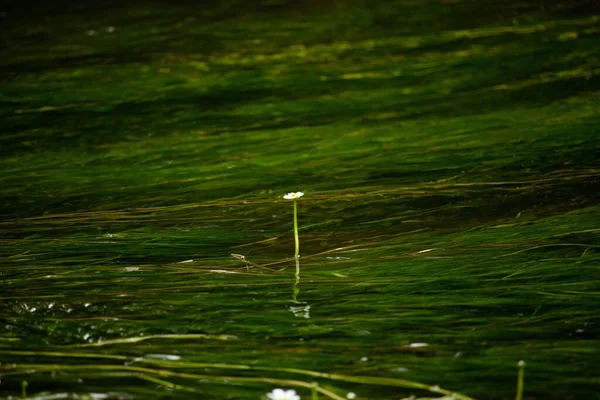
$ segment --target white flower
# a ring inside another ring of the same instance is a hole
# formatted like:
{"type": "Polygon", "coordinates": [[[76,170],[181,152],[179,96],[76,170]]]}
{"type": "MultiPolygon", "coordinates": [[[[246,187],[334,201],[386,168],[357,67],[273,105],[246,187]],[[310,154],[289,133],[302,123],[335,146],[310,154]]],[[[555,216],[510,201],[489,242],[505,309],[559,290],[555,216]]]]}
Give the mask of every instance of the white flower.
{"type": "Polygon", "coordinates": [[[346,396],[346,398],[352,400],[350,399],[354,399],[356,398],[356,394],[353,392],[348,392],[346,396]]]}
{"type": "Polygon", "coordinates": [[[300,400],[300,396],[296,394],[297,393],[293,390],[285,390],[277,388],[272,391],[272,392],[267,394],[267,397],[272,400],[300,400]]]}
{"type": "Polygon", "coordinates": [[[294,193],[292,192],[285,195],[283,197],[284,199],[291,200],[295,200],[303,196],[305,194],[302,192],[298,192],[294,193]]]}

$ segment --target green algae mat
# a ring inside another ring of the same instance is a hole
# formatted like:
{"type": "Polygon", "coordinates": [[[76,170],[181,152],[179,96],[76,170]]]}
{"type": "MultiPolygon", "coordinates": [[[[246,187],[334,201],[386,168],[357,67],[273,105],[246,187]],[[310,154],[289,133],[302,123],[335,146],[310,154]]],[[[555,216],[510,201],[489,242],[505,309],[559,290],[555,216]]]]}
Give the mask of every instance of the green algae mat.
{"type": "Polygon", "coordinates": [[[468,0],[410,0],[370,1],[312,0],[210,1],[2,2],[0,20],[0,399],[353,399],[600,399],[600,8],[596,1],[468,0]],[[303,191],[297,203],[300,258],[295,258],[293,204],[284,194],[303,191]]]}

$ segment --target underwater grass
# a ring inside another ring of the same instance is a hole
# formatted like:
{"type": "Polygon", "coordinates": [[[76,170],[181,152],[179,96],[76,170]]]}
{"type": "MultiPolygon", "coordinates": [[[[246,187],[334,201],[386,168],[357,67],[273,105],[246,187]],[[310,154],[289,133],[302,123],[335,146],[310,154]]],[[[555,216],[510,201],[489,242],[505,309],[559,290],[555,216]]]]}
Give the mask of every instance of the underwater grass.
{"type": "MultiPolygon", "coordinates": [[[[126,373],[132,373],[137,377],[143,379],[157,375],[163,378],[174,378],[197,379],[211,382],[260,382],[281,385],[287,385],[314,389],[328,398],[337,399],[344,398],[311,382],[286,379],[278,379],[266,377],[246,377],[201,375],[174,371],[174,369],[207,369],[225,370],[229,369],[238,370],[267,371],[306,375],[310,377],[336,381],[358,383],[365,385],[377,385],[392,386],[429,391],[458,399],[471,399],[469,397],[434,386],[398,379],[363,376],[348,376],[340,374],[333,374],[290,368],[269,368],[244,365],[237,365],[202,363],[183,363],[139,358],[128,361],[127,365],[89,365],[81,364],[69,366],[49,366],[44,364],[32,365],[22,365],[18,368],[10,367],[4,369],[3,374],[9,376],[16,373],[33,370],[42,372],[47,370],[56,371],[65,371],[74,370],[79,371],[92,370],[101,374],[105,371],[122,371],[126,373]],[[145,367],[132,366],[131,363],[142,364],[148,364],[158,367],[166,367],[171,369],[157,369],[145,367]]],[[[42,355],[53,356],[94,358],[93,354],[44,353],[36,352],[7,352],[4,354],[34,355],[38,356],[42,355]]],[[[184,389],[181,385],[172,384],[160,378],[162,385],[178,389],[184,389]]]]}
{"type": "Polygon", "coordinates": [[[238,2],[228,1],[192,11],[185,4],[127,4],[90,12],[62,2],[23,12],[16,8],[0,27],[12,45],[0,48],[2,77],[0,117],[0,252],[2,271],[0,350],[3,363],[1,396],[18,396],[26,379],[28,394],[119,393],[143,398],[258,397],[275,385],[295,385],[307,397],[318,379],[320,394],[334,399],[351,390],[361,398],[383,399],[464,393],[473,398],[513,398],[516,360],[527,359],[527,390],[523,395],[521,374],[516,396],[548,399],[585,398],[596,393],[598,381],[590,367],[598,358],[599,173],[598,18],[580,0],[541,8],[526,2],[450,3],[429,7],[403,1],[337,7],[329,3],[260,4],[247,14],[238,2]],[[310,200],[296,205],[303,225],[289,219],[289,204],[276,196],[298,188],[310,193],[310,200]],[[302,275],[294,279],[290,250],[302,233],[302,275]],[[61,18],[46,18],[50,8],[66,6],[61,18]],[[309,319],[292,311],[300,304],[311,309],[309,319]],[[453,391],[426,393],[436,385],[453,391]]]}

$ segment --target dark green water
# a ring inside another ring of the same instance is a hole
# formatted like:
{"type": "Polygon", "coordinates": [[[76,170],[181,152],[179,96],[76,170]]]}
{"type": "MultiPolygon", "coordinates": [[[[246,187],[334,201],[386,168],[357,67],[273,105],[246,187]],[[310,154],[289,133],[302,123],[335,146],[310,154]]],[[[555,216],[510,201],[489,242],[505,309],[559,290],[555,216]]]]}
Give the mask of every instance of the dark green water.
{"type": "Polygon", "coordinates": [[[53,2],[46,4],[3,3],[0,27],[0,398],[20,398],[24,380],[29,399],[258,399],[277,387],[295,389],[305,400],[311,398],[310,383],[318,381],[321,399],[338,399],[353,391],[359,399],[437,398],[456,391],[455,399],[514,399],[518,360],[526,360],[524,399],[600,399],[600,8],[596,1],[279,1],[227,2],[53,2]],[[299,279],[293,257],[292,204],[281,196],[298,189],[306,193],[298,202],[301,252],[299,279]],[[230,253],[246,256],[250,268],[230,253]]]}

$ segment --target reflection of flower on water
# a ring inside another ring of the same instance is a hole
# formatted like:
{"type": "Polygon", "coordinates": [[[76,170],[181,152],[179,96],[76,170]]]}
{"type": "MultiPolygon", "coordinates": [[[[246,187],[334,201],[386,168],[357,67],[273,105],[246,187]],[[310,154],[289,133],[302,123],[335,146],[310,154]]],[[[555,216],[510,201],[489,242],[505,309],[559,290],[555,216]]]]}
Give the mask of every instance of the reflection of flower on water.
{"type": "Polygon", "coordinates": [[[272,391],[272,392],[267,394],[267,397],[272,400],[300,400],[300,396],[296,394],[297,393],[293,390],[285,390],[277,388],[272,391]]]}
{"type": "Polygon", "coordinates": [[[305,303],[298,303],[301,305],[295,306],[290,306],[289,308],[296,317],[303,317],[309,319],[310,317],[310,305],[309,305],[305,303]]]}

